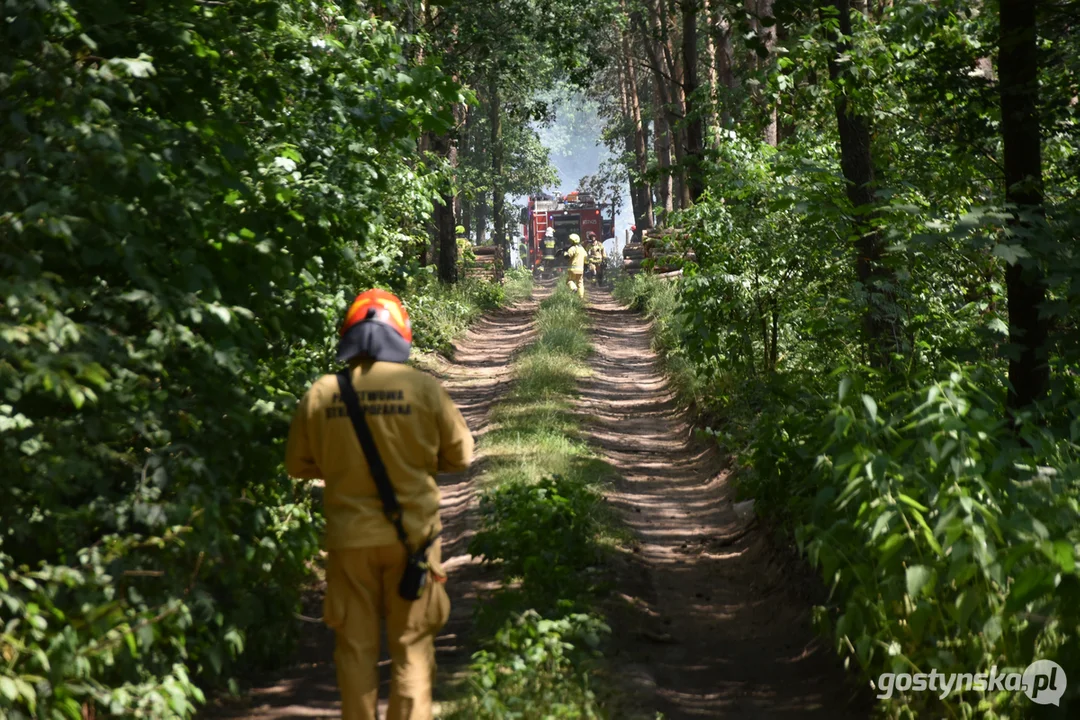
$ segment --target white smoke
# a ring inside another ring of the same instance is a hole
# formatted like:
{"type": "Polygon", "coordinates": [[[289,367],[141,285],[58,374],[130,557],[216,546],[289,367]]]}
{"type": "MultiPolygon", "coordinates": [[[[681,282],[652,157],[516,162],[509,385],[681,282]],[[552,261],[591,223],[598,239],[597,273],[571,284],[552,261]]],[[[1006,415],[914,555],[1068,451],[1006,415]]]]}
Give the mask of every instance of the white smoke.
{"type": "MultiPolygon", "coordinates": [[[[553,106],[555,121],[548,125],[536,125],[541,142],[551,151],[551,160],[559,175],[559,186],[549,190],[553,193],[566,194],[578,189],[579,182],[584,176],[597,174],[602,162],[613,159],[613,154],[601,141],[604,124],[594,103],[578,93],[554,92],[547,99],[553,106]]],[[[626,232],[635,223],[629,201],[629,187],[623,187],[619,210],[616,215],[615,235],[621,245],[626,232]]],[[[517,205],[526,205],[527,198],[515,198],[513,202],[517,205]]],[[[613,249],[609,243],[609,252],[613,249]]]]}

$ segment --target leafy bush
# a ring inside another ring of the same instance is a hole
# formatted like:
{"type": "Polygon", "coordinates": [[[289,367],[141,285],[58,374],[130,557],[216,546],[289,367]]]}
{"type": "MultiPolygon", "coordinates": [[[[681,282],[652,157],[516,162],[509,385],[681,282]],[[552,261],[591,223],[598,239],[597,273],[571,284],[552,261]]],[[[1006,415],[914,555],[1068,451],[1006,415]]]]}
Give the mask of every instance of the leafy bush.
{"type": "MultiPolygon", "coordinates": [[[[752,460],[755,472],[745,483],[767,513],[781,512],[795,519],[799,543],[831,588],[838,615],[819,615],[834,634],[838,651],[851,657],[874,678],[881,672],[974,673],[996,666],[1022,669],[1036,659],[1056,659],[1070,676],[1080,675],[1080,494],[1078,476],[1080,417],[1074,421],[1070,440],[1062,439],[1046,428],[1026,427],[1019,440],[999,413],[1003,397],[983,389],[992,385],[982,372],[955,370],[946,380],[900,392],[880,402],[857,390],[858,383],[845,378],[835,399],[822,398],[816,407],[787,408],[763,420],[752,460]]],[[[1022,693],[969,693],[946,701],[962,717],[1027,717],[1030,709],[1022,693]]],[[[933,692],[894,697],[894,713],[910,716],[947,712],[933,692]]],[[[1074,685],[1062,703],[1080,696],[1074,685]]]]}
{"type": "Polygon", "coordinates": [[[6,472],[0,487],[0,653],[0,713],[6,717],[79,718],[96,711],[155,718],[187,716],[203,696],[195,685],[225,685],[243,664],[252,671],[286,658],[297,633],[294,612],[318,541],[319,515],[280,470],[281,446],[296,393],[331,366],[332,337],[348,294],[378,283],[401,289],[402,257],[422,236],[442,167],[414,154],[419,135],[448,128],[460,90],[433,65],[416,65],[402,53],[404,37],[354,4],[177,1],[141,11],[135,4],[15,1],[4,3],[4,42],[0,47],[0,149],[5,160],[0,189],[0,388],[0,460],[6,472]]]}
{"type": "Polygon", "coordinates": [[[614,284],[614,295],[620,302],[643,313],[652,323],[653,346],[658,351],[664,369],[671,378],[677,394],[684,403],[707,407],[706,375],[698,365],[691,361],[688,348],[689,342],[686,313],[681,303],[679,282],[657,278],[654,274],[639,273],[635,275],[623,275],[614,284]]]}
{"type": "Polygon", "coordinates": [[[497,562],[506,579],[520,579],[522,592],[530,606],[543,608],[554,599],[575,599],[590,587],[588,569],[598,563],[599,555],[596,540],[603,530],[597,510],[602,499],[596,490],[575,477],[553,476],[534,484],[520,483],[505,484],[483,494],[480,501],[481,529],[470,543],[469,553],[490,562],[497,562]]]}
{"type": "Polygon", "coordinates": [[[597,665],[600,644],[611,631],[595,614],[574,613],[558,619],[546,619],[532,609],[523,613],[497,633],[489,648],[475,654],[471,670],[474,692],[452,717],[503,720],[591,719],[604,717],[590,683],[590,674],[597,665]]]}
{"type": "Polygon", "coordinates": [[[417,274],[407,288],[403,300],[407,307],[414,330],[414,345],[419,349],[450,354],[454,340],[473,322],[485,312],[530,296],[532,288],[532,277],[530,273],[512,271],[507,273],[503,284],[474,278],[463,278],[456,284],[446,285],[436,282],[430,274],[417,274]]]}

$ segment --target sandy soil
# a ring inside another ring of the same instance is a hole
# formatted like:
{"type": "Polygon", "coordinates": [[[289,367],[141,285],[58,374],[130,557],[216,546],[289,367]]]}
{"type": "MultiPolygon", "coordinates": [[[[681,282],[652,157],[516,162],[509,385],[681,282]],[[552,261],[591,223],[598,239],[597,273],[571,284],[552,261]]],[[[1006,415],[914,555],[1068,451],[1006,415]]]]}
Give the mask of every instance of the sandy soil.
{"type": "Polygon", "coordinates": [[[588,308],[596,354],[593,359],[594,375],[583,382],[580,406],[590,440],[622,475],[608,496],[638,540],[618,562],[619,589],[608,608],[614,631],[613,667],[625,685],[623,717],[654,717],[657,710],[667,718],[867,718],[869,711],[862,693],[852,690],[834,655],[817,638],[808,620],[813,580],[789,555],[772,547],[765,534],[734,513],[724,460],[713,446],[697,441],[687,415],[677,405],[651,349],[649,323],[590,286],[588,308]]]}

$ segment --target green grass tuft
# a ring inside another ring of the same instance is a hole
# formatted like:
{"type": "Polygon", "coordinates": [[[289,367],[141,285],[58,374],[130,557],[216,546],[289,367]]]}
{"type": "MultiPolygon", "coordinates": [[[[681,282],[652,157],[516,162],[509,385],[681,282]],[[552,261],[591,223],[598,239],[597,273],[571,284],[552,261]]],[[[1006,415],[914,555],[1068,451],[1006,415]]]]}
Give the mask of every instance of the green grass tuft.
{"type": "Polygon", "coordinates": [[[492,412],[493,429],[485,438],[483,447],[487,463],[481,500],[481,528],[470,545],[470,552],[501,569],[504,588],[479,606],[475,632],[486,639],[483,649],[474,656],[467,689],[444,717],[477,719],[516,718],[603,718],[603,703],[594,686],[596,670],[602,665],[601,646],[609,630],[592,608],[592,600],[608,586],[604,557],[610,544],[626,534],[603,499],[602,488],[616,473],[580,439],[580,419],[572,409],[577,381],[589,372],[586,360],[592,352],[583,302],[562,285],[539,305],[536,339],[515,362],[515,387],[492,412]]]}

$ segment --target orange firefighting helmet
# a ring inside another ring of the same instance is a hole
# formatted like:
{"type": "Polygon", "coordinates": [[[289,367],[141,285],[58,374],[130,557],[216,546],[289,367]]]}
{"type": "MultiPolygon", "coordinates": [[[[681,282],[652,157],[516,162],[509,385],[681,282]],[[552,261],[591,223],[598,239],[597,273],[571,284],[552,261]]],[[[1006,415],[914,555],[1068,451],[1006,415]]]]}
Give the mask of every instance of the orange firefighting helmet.
{"type": "Polygon", "coordinates": [[[341,337],[338,348],[338,361],[346,361],[357,357],[394,362],[406,362],[411,348],[412,330],[408,314],[401,302],[395,295],[380,289],[372,289],[359,294],[349,307],[340,331],[341,337]]]}

